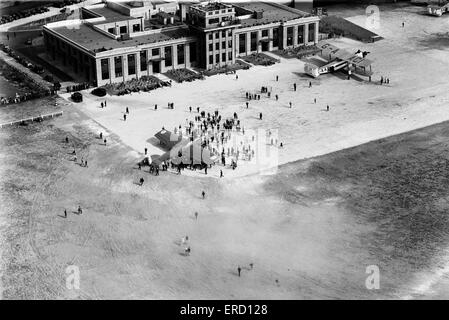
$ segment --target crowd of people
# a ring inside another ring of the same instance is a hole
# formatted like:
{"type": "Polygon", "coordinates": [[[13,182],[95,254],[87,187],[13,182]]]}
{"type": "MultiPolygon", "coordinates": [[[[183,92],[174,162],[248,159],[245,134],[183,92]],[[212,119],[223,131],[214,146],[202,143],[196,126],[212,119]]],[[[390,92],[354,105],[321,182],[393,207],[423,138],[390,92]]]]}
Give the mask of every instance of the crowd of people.
{"type": "Polygon", "coordinates": [[[76,85],[68,86],[66,88],[67,93],[74,92],[87,89],[90,87],[90,84],[86,82],[87,83],[81,83],[76,85]]]}
{"type": "Polygon", "coordinates": [[[35,99],[53,95],[56,94],[55,90],[51,89],[47,89],[49,90],[39,92],[35,92],[20,94],[16,93],[15,96],[7,97],[0,97],[0,104],[5,105],[3,104],[7,104],[18,103],[35,99]]]}

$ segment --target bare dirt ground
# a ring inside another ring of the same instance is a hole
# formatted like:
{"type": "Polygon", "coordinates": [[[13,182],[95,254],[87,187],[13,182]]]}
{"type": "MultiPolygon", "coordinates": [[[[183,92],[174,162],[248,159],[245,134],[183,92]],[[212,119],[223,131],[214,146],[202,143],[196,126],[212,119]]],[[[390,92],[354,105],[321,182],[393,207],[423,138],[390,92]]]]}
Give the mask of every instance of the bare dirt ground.
{"type": "MultiPolygon", "coordinates": [[[[138,95],[111,99],[109,109],[99,111],[98,101],[77,105],[63,105],[64,117],[0,131],[0,224],[2,240],[2,280],[3,298],[118,299],[233,298],[237,299],[396,298],[447,297],[447,240],[448,131],[446,122],[307,160],[297,161],[280,167],[276,176],[253,175],[231,179],[202,178],[162,172],[158,178],[138,170],[135,165],[145,142],[155,131],[143,132],[136,124],[140,115],[150,123],[156,112],[146,109],[150,103],[175,100],[176,106],[193,104],[195,98],[183,84],[166,91],[149,93],[151,100],[138,95]],[[80,268],[81,290],[67,290],[65,268],[73,264],[80,268]],[[367,265],[379,265],[381,273],[380,290],[366,290],[367,265]],[[127,104],[138,116],[126,127],[120,127],[120,113],[127,104]],[[88,169],[72,161],[72,148],[89,163],[88,169]],[[186,257],[180,241],[187,234],[192,255],[186,257]],[[99,131],[106,133],[108,143],[105,147],[97,137],[99,131]],[[143,186],[136,185],[140,177],[146,178],[143,186]],[[83,215],[75,214],[79,204],[83,209],[83,215]],[[237,265],[242,267],[242,277],[237,276],[237,265]],[[201,190],[206,190],[206,200],[201,198],[201,190]],[[65,208],[69,217],[62,217],[65,208]]],[[[293,112],[279,106],[271,111],[265,107],[275,103],[265,101],[253,107],[246,118],[249,126],[263,127],[276,121],[295,132],[281,156],[285,160],[332,151],[410,129],[446,120],[446,49],[406,48],[408,41],[395,38],[399,31],[392,31],[385,47],[375,44],[369,49],[378,53],[377,70],[392,79],[395,89],[344,81],[332,76],[325,77],[307,94],[305,81],[300,96],[310,102],[315,91],[339,110],[331,115],[298,103],[294,116],[307,117],[310,126],[290,120],[293,112]],[[260,110],[267,114],[266,123],[250,118],[260,110]],[[350,140],[355,131],[362,134],[350,140]]],[[[241,96],[231,95],[251,87],[237,89],[240,82],[229,79],[236,85],[219,96],[219,89],[208,92],[192,91],[203,108],[212,100],[233,112],[243,104],[241,96]]],[[[284,97],[290,97],[294,74],[286,73],[287,81],[278,85],[284,97]]],[[[162,111],[174,116],[173,125],[185,120],[186,108],[162,111]]],[[[425,32],[439,33],[437,22],[423,24],[424,16],[416,15],[425,32]]],[[[270,72],[261,69],[252,74],[253,80],[270,72]]],[[[419,40],[426,39],[415,27],[410,32],[419,34],[419,40]]],[[[389,23],[400,23],[393,12],[389,23]]],[[[340,44],[355,45],[345,40],[340,44]]],[[[251,86],[257,89],[262,82],[251,86]]]]}
{"type": "Polygon", "coordinates": [[[447,243],[447,201],[449,132],[445,123],[313,159],[285,165],[275,176],[254,176],[229,180],[203,179],[168,173],[155,177],[135,169],[131,148],[124,147],[116,135],[109,136],[107,146],[102,145],[91,130],[96,124],[82,114],[65,109],[65,117],[1,131],[2,188],[1,211],[7,222],[2,231],[7,244],[3,253],[3,298],[74,298],[87,299],[110,298],[360,298],[399,298],[409,294],[416,298],[430,293],[416,291],[415,287],[444,262],[443,253],[447,243]],[[381,290],[371,291],[365,289],[365,267],[372,264],[379,265],[381,272],[381,290]],[[65,268],[69,265],[78,265],[81,273],[81,291],[65,289],[65,268]],[[87,169],[72,161],[73,145],[90,164],[87,169]],[[185,257],[179,240],[186,235],[190,236],[191,256],[185,257]],[[237,277],[237,265],[243,266],[242,278],[237,277]],[[142,187],[135,184],[142,175],[146,181],[142,187]],[[78,205],[83,207],[83,215],[75,214],[78,205]],[[206,200],[201,199],[200,190],[206,190],[206,200]],[[64,209],[68,210],[68,219],[63,218],[64,209]],[[198,220],[193,219],[195,210],[199,212],[198,220]],[[69,146],[64,141],[66,134],[70,140],[69,146]]]}

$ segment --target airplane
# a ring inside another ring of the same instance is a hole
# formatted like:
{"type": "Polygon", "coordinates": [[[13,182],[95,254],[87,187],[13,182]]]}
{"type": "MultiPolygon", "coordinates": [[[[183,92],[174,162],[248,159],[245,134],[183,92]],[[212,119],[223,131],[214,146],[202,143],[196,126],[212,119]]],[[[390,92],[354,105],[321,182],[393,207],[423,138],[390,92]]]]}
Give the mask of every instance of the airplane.
{"type": "Polygon", "coordinates": [[[316,46],[321,50],[320,54],[328,63],[320,67],[311,63],[306,63],[304,69],[305,73],[315,78],[322,74],[333,72],[343,69],[347,70],[350,75],[353,72],[365,76],[372,76],[371,67],[372,61],[365,58],[370,52],[358,50],[357,52],[353,53],[343,49],[341,49],[325,41],[319,41],[316,46]],[[367,69],[369,66],[369,72],[367,69]]]}
{"type": "Polygon", "coordinates": [[[428,5],[427,10],[428,10],[428,14],[439,17],[443,15],[445,13],[449,12],[449,2],[445,2],[447,3],[441,3],[428,5]]]}

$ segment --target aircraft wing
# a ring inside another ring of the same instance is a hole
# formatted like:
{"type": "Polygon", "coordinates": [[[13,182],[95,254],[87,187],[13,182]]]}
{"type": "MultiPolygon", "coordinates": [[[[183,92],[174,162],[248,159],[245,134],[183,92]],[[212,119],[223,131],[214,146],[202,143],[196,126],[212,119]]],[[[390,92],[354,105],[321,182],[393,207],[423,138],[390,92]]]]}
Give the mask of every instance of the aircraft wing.
{"type": "Polygon", "coordinates": [[[362,67],[365,68],[370,66],[373,62],[373,61],[361,57],[356,55],[351,55],[353,56],[343,59],[342,60],[346,61],[358,67],[362,67]]]}
{"type": "Polygon", "coordinates": [[[337,47],[325,41],[321,41],[316,46],[322,50],[322,56],[329,56],[332,58],[336,58],[341,60],[346,61],[359,67],[367,67],[371,65],[372,61],[368,59],[363,58],[348,51],[337,47]]]}

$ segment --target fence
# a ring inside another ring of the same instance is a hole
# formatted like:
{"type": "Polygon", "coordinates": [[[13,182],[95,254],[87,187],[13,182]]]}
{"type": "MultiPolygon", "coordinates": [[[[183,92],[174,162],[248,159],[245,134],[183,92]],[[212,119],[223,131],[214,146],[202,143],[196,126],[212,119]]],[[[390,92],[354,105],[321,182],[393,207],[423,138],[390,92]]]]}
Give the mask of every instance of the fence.
{"type": "Polygon", "coordinates": [[[28,122],[41,121],[45,120],[46,119],[52,118],[63,115],[63,111],[59,111],[61,112],[50,113],[52,114],[41,115],[36,117],[32,117],[6,123],[0,124],[0,128],[9,127],[7,126],[12,126],[28,122]]]}

